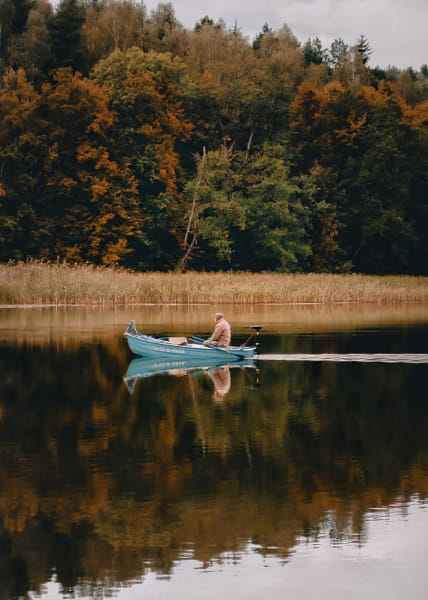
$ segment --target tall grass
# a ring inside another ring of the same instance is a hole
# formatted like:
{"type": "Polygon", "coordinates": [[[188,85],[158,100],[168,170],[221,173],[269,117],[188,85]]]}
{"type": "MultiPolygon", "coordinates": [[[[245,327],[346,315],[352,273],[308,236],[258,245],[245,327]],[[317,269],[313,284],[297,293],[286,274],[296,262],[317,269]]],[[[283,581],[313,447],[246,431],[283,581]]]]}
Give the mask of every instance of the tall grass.
{"type": "Polygon", "coordinates": [[[117,305],[152,304],[262,304],[358,302],[384,303],[415,302],[428,302],[428,277],[347,275],[324,274],[236,273],[229,272],[217,273],[137,273],[123,269],[97,267],[89,265],[78,266],[59,263],[28,262],[13,264],[0,264],[0,305],[117,305]]]}

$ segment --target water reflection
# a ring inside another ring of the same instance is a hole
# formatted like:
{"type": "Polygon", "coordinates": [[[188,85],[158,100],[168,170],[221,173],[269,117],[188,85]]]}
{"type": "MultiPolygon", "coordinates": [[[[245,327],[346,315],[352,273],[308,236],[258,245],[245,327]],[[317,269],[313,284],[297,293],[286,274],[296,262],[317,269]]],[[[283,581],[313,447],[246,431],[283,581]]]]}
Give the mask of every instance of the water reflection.
{"type": "MultiPolygon", "coordinates": [[[[54,343],[62,346],[79,345],[85,340],[103,339],[114,334],[120,336],[132,318],[143,325],[145,332],[155,335],[184,335],[188,337],[196,334],[207,337],[211,333],[213,309],[220,307],[198,306],[146,306],[105,308],[89,307],[57,307],[0,308],[0,339],[21,343],[30,343],[37,346],[54,343]]],[[[363,304],[287,305],[268,306],[260,305],[221,307],[233,325],[233,337],[242,336],[242,342],[249,336],[244,327],[255,323],[263,325],[263,345],[265,340],[265,334],[308,334],[312,336],[326,331],[328,335],[336,331],[351,333],[376,328],[400,328],[426,326],[428,322],[428,310],[426,305],[409,303],[402,305],[363,304]]]]}
{"type": "Polygon", "coordinates": [[[231,383],[230,366],[224,366],[210,372],[210,376],[214,384],[214,392],[213,397],[216,402],[221,402],[224,400],[225,396],[230,390],[231,383]]]}
{"type": "Polygon", "coordinates": [[[139,380],[158,375],[185,376],[194,377],[201,374],[209,376],[214,386],[214,394],[213,396],[216,401],[222,401],[227,393],[230,391],[231,381],[230,369],[235,368],[243,370],[256,370],[256,365],[254,360],[235,361],[224,362],[224,357],[216,363],[212,359],[204,362],[199,359],[169,359],[167,360],[163,357],[155,358],[147,357],[142,357],[132,360],[124,377],[124,381],[131,394],[133,393],[136,385],[139,380]]]}
{"type": "MultiPolygon", "coordinates": [[[[428,376],[426,364],[413,364],[261,361],[247,369],[222,364],[223,402],[216,402],[213,372],[200,365],[184,374],[183,365],[146,373],[147,361],[136,365],[129,355],[125,341],[115,333],[68,344],[20,339],[19,344],[4,338],[0,345],[0,547],[1,551],[0,586],[6,598],[23,596],[30,591],[42,594],[43,586],[55,577],[60,595],[93,596],[150,579],[151,573],[171,577],[184,559],[208,568],[217,561],[246,563],[254,555],[292,565],[306,543],[315,548],[365,547],[372,541],[367,523],[376,509],[384,512],[399,502],[403,507],[428,498],[428,376]],[[131,395],[122,378],[130,371],[136,378],[131,395]]],[[[312,351],[339,353],[364,346],[356,332],[340,336],[306,337],[268,334],[264,345],[273,353],[312,351]]],[[[370,338],[381,351],[415,352],[421,348],[421,332],[393,329],[370,338]]],[[[240,584],[249,592],[245,579],[251,573],[243,568],[240,584]]]]}

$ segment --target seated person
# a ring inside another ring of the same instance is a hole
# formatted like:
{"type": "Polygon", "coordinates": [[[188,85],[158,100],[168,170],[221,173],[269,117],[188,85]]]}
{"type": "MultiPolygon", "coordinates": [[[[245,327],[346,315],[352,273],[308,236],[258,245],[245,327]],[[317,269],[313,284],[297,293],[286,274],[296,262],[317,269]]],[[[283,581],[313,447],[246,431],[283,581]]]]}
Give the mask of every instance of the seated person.
{"type": "Polygon", "coordinates": [[[230,345],[231,337],[231,329],[230,325],[224,318],[224,314],[219,312],[214,315],[215,323],[215,328],[210,338],[206,340],[205,344],[209,344],[217,346],[226,347],[230,345]]]}

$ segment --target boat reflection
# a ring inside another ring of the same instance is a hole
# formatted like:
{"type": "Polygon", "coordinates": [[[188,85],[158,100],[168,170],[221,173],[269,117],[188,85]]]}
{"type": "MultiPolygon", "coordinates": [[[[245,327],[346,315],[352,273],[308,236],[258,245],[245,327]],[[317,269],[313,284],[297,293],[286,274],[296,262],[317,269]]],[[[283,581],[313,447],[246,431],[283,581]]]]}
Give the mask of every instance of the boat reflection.
{"type": "Polygon", "coordinates": [[[200,359],[166,359],[140,357],[132,360],[123,379],[130,393],[132,394],[138,381],[144,379],[158,375],[185,376],[194,376],[202,374],[209,375],[214,384],[214,399],[220,403],[231,388],[231,379],[230,368],[238,368],[246,371],[249,369],[256,369],[255,361],[251,359],[240,361],[233,360],[229,362],[210,360],[205,362],[200,359]]]}

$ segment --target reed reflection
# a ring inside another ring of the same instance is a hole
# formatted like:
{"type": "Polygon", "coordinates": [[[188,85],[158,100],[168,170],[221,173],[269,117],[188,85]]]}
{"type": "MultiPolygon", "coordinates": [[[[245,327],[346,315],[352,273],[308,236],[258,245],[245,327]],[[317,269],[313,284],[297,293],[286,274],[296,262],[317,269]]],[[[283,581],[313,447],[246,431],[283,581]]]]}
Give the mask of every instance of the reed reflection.
{"type": "Polygon", "coordinates": [[[3,372],[0,382],[0,539],[4,569],[0,569],[0,588],[21,595],[30,590],[39,591],[55,572],[65,594],[95,584],[104,588],[143,578],[146,567],[165,573],[191,549],[193,557],[205,564],[225,551],[243,553],[249,540],[263,552],[289,558],[300,536],[314,541],[327,518],[336,543],[364,538],[363,516],[370,507],[390,505],[400,498],[428,497],[428,440],[427,369],[425,365],[266,363],[259,364],[261,386],[253,385],[257,370],[230,365],[186,367],[178,364],[144,373],[148,362],[130,364],[127,352],[114,336],[101,342],[58,349],[57,344],[38,346],[3,344],[0,349],[3,372]],[[225,390],[222,402],[217,402],[214,371],[221,370],[219,389],[225,390]],[[131,395],[124,382],[133,364],[135,378],[131,395]]]}

